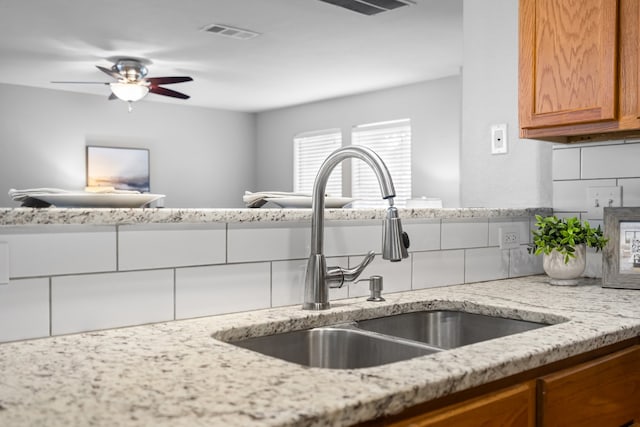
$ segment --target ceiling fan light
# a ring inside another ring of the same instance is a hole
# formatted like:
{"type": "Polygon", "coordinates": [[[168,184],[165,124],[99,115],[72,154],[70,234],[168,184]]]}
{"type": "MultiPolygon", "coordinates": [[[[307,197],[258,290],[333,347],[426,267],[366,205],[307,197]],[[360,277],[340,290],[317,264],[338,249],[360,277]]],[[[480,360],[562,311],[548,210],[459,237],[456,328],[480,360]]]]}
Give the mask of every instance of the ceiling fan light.
{"type": "Polygon", "coordinates": [[[114,95],[120,99],[124,101],[130,102],[137,101],[145,97],[149,91],[149,88],[146,86],[134,83],[110,83],[110,87],[114,95]]]}

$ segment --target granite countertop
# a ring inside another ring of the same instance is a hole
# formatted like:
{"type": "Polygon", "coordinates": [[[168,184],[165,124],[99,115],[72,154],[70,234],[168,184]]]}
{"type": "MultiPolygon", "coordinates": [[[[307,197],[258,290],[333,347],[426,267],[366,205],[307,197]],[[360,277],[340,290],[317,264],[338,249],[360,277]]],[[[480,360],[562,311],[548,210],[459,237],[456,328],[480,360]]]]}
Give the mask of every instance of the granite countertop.
{"type": "MultiPolygon", "coordinates": [[[[83,224],[106,225],[157,223],[203,223],[222,222],[226,223],[257,222],[311,221],[311,209],[192,209],[142,208],[137,209],[75,208],[0,208],[0,226],[23,225],[83,224]]],[[[552,208],[399,208],[400,217],[404,219],[447,219],[525,217],[537,214],[548,215],[552,213],[552,208]]],[[[357,220],[384,219],[387,209],[325,209],[325,219],[334,220],[357,220]]]]}
{"type": "Polygon", "coordinates": [[[399,412],[404,408],[640,335],[640,291],[601,288],[599,280],[586,280],[578,287],[556,287],[548,285],[543,275],[522,278],[437,288],[385,295],[388,301],[381,303],[366,302],[363,298],[336,301],[332,309],[321,312],[302,311],[298,306],[264,310],[4,344],[0,344],[0,425],[23,426],[198,426],[343,426],[399,412]],[[260,355],[213,338],[227,340],[423,309],[452,309],[553,323],[547,327],[383,366],[352,370],[308,368],[260,355]]]}

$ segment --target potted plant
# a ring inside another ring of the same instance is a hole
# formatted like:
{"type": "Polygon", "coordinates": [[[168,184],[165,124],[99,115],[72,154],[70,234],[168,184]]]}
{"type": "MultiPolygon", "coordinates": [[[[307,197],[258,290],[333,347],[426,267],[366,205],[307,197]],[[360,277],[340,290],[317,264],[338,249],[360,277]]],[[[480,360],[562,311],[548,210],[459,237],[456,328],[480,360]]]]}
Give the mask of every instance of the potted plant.
{"type": "Polygon", "coordinates": [[[596,252],[604,248],[608,239],[604,238],[603,233],[600,227],[592,228],[586,220],[582,221],[575,217],[560,219],[555,216],[542,217],[536,214],[536,230],[532,231],[533,241],[528,250],[536,255],[543,254],[543,266],[544,270],[550,278],[550,283],[554,285],[576,285],[578,277],[582,275],[586,266],[586,246],[596,248],[596,252]]]}

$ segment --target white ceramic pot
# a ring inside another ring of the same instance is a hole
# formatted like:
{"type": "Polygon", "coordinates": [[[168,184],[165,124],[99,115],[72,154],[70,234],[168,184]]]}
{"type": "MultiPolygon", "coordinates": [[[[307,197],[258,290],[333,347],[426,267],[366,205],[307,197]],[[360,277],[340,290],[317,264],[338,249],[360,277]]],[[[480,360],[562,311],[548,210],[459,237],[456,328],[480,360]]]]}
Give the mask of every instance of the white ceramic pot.
{"type": "Polygon", "coordinates": [[[586,266],[586,244],[581,244],[576,246],[574,253],[575,257],[569,259],[568,263],[564,263],[564,257],[560,252],[553,250],[549,255],[543,254],[543,269],[550,278],[549,283],[553,285],[575,286],[578,283],[578,279],[584,271],[586,266]]]}

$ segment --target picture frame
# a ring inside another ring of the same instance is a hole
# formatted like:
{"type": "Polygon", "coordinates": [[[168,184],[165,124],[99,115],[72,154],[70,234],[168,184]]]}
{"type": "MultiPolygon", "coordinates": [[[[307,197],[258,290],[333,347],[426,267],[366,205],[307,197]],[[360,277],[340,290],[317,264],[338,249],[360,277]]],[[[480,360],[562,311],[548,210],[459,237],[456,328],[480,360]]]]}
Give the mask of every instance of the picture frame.
{"type": "Polygon", "coordinates": [[[142,193],[150,192],[150,150],[142,148],[116,147],[91,145],[86,145],[86,187],[112,187],[118,190],[127,190],[138,191],[142,193]]]}
{"type": "Polygon", "coordinates": [[[602,286],[609,288],[640,289],[640,207],[620,207],[612,208],[604,207],[604,237],[609,239],[603,250],[603,273],[602,286]]]}

